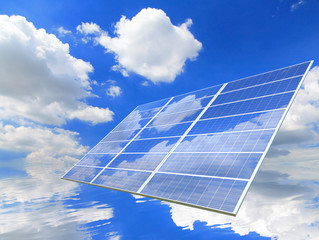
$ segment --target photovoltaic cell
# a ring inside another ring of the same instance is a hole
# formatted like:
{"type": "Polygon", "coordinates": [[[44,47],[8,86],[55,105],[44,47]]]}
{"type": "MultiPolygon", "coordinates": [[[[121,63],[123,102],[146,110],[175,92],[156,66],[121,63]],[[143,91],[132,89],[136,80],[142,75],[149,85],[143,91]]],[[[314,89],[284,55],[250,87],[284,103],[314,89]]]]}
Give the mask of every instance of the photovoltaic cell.
{"type": "Polygon", "coordinates": [[[246,78],[138,106],[120,123],[94,147],[72,168],[62,177],[65,179],[90,184],[183,204],[228,214],[236,215],[264,157],[311,65],[311,61],[246,78]]]}

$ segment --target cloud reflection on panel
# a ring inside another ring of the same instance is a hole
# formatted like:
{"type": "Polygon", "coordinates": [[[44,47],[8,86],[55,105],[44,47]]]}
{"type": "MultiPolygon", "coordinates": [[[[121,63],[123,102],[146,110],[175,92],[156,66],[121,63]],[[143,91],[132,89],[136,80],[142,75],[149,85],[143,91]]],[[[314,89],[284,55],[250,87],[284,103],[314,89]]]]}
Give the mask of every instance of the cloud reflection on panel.
{"type": "Polygon", "coordinates": [[[190,94],[184,94],[176,97],[168,103],[169,99],[165,99],[141,105],[134,110],[111,132],[100,142],[117,141],[125,140],[138,139],[155,138],[160,137],[181,136],[187,130],[191,123],[200,113],[213,97],[212,94],[215,94],[219,87],[214,87],[197,91],[190,94]],[[135,135],[149,122],[150,122],[144,130],[137,136],[135,135]],[[177,124],[182,122],[184,124],[177,124]],[[155,118],[151,121],[154,116],[155,118]]]}
{"type": "MultiPolygon", "coordinates": [[[[170,102],[168,106],[166,106],[163,110],[152,122],[149,126],[152,126],[160,132],[168,130],[175,125],[167,125],[174,123],[176,124],[182,122],[195,120],[196,118],[202,110],[202,108],[206,106],[213,97],[202,98],[200,99],[196,99],[195,95],[190,95],[185,97],[178,101],[174,99],[170,102]]],[[[174,135],[177,136],[179,135],[174,135]]]]}

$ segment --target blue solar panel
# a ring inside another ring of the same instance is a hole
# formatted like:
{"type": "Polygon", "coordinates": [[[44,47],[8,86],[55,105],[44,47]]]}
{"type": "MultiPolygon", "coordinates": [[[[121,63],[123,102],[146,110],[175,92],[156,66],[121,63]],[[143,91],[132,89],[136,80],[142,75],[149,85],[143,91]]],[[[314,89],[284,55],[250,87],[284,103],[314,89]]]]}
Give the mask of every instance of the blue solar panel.
{"type": "Polygon", "coordinates": [[[312,63],[310,61],[216,86],[141,105],[137,107],[70,170],[64,175],[63,179],[71,180],[142,195],[215,211],[232,215],[236,215],[242,202],[265,155],[312,63]]]}

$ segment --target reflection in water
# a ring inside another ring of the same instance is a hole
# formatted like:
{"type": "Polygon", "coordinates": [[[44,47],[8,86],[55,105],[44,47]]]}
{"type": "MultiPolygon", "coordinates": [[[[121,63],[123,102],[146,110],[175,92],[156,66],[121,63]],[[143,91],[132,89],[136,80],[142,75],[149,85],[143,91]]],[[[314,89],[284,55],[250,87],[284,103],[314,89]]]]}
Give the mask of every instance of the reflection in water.
{"type": "Polygon", "coordinates": [[[92,200],[83,201],[79,195],[80,189],[78,184],[66,181],[60,179],[61,175],[70,167],[71,156],[57,157],[49,157],[47,151],[45,155],[34,152],[27,156],[24,160],[26,175],[19,177],[12,177],[4,179],[0,179],[0,186],[1,190],[0,197],[1,201],[0,214],[0,238],[5,240],[18,239],[86,239],[89,235],[93,236],[97,234],[89,232],[93,229],[85,224],[103,225],[110,222],[114,215],[112,209],[105,203],[92,200]]]}

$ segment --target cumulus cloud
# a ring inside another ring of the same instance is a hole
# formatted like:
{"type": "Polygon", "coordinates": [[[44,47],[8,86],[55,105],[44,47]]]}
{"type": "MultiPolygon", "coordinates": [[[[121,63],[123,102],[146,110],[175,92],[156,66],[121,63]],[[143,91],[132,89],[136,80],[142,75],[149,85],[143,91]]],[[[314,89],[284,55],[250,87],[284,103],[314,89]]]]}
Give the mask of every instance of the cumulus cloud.
{"type": "Polygon", "coordinates": [[[44,151],[44,152],[56,155],[68,154],[75,155],[80,155],[84,153],[87,149],[81,145],[75,140],[78,136],[78,133],[65,130],[58,128],[52,129],[41,127],[20,126],[16,127],[8,124],[4,125],[0,123],[0,141],[1,149],[17,152],[16,151],[28,152],[37,151],[44,151]]]}
{"type": "Polygon", "coordinates": [[[102,31],[100,27],[96,24],[91,22],[92,23],[83,23],[82,21],[81,25],[78,25],[76,29],[79,33],[86,35],[92,34],[99,33],[102,31]]]}
{"type": "Polygon", "coordinates": [[[77,27],[78,31],[85,35],[90,34],[95,34],[94,38],[96,43],[101,45],[109,52],[114,54],[117,65],[113,66],[112,69],[120,72],[125,76],[132,72],[145,77],[154,83],[167,82],[173,82],[177,76],[183,72],[186,60],[195,60],[202,47],[201,43],[193,37],[193,34],[188,30],[192,23],[192,19],[187,19],[186,22],[178,26],[172,24],[165,12],[159,9],[148,8],[142,10],[130,20],[123,16],[115,25],[114,37],[109,36],[107,32],[102,30],[99,26],[93,23],[83,23],[77,27]]]}
{"type": "Polygon", "coordinates": [[[107,89],[106,94],[107,92],[107,95],[114,97],[116,97],[122,94],[122,91],[120,87],[118,86],[113,86],[115,85],[111,86],[107,89]]]}
{"type": "Polygon", "coordinates": [[[83,99],[94,96],[91,92],[91,82],[88,75],[94,70],[90,63],[74,57],[69,54],[69,44],[63,44],[54,34],[49,34],[43,29],[38,29],[30,22],[21,16],[12,16],[0,15],[0,66],[0,82],[1,86],[0,91],[0,113],[1,119],[27,119],[46,124],[52,124],[59,125],[64,124],[66,120],[75,118],[93,123],[106,122],[112,120],[113,112],[107,108],[93,108],[84,103],[83,99]],[[90,112],[91,116],[86,116],[81,112],[90,112]]]}

